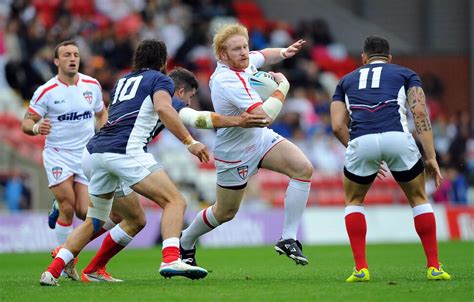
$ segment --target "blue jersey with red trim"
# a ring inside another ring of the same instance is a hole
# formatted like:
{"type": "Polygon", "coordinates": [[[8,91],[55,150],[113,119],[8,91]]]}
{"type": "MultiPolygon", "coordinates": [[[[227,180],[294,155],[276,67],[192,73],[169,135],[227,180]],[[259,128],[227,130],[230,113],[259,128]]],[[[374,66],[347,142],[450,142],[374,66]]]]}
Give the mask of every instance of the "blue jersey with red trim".
{"type": "Polygon", "coordinates": [[[421,86],[421,81],[417,74],[413,71],[407,68],[394,64],[384,63],[381,61],[377,61],[370,64],[366,64],[343,77],[337,87],[332,101],[340,101],[345,102],[347,108],[350,116],[350,123],[349,128],[351,140],[362,135],[392,131],[396,131],[409,132],[407,124],[407,113],[406,102],[408,89],[415,86],[421,86]]]}
{"type": "Polygon", "coordinates": [[[119,79],[112,90],[108,121],[90,141],[87,145],[87,148],[90,153],[102,153],[107,152],[124,154],[145,153],[147,144],[162,130],[164,126],[153,105],[153,94],[158,91],[166,91],[171,97],[174,93],[174,85],[172,80],[167,76],[157,71],[148,69],[130,73],[119,79]]]}

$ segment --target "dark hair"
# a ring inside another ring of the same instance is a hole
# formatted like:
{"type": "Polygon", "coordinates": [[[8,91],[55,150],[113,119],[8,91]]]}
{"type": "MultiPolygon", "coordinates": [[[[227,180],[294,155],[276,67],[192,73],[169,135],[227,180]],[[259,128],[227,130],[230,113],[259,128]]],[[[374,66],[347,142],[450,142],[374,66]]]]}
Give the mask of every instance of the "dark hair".
{"type": "Polygon", "coordinates": [[[133,56],[133,70],[136,71],[142,69],[148,68],[163,72],[164,74],[165,70],[167,57],[167,49],[165,43],[162,41],[154,39],[146,39],[141,42],[136,49],[133,56]]]}
{"type": "Polygon", "coordinates": [[[390,48],[389,43],[385,38],[377,36],[370,36],[366,38],[364,45],[364,52],[369,58],[374,57],[388,57],[390,53],[390,48]]]}
{"type": "Polygon", "coordinates": [[[173,81],[175,85],[175,90],[182,88],[186,89],[185,90],[185,91],[189,91],[193,89],[198,89],[199,85],[195,76],[192,72],[184,68],[180,67],[175,67],[169,74],[169,76],[173,81]]]}
{"type": "Polygon", "coordinates": [[[61,42],[55,47],[54,54],[54,58],[59,58],[59,51],[58,51],[60,47],[69,45],[73,45],[77,47],[78,47],[78,44],[73,40],[67,40],[62,42],[61,42]]]}

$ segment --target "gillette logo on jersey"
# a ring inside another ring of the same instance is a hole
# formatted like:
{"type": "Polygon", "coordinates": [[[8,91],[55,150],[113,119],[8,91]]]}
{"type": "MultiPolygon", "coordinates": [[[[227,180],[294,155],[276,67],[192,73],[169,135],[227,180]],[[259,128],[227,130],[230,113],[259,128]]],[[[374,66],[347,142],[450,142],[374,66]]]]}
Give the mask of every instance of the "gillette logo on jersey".
{"type": "Polygon", "coordinates": [[[93,116],[91,111],[86,111],[83,113],[73,112],[65,114],[58,116],[58,121],[71,121],[87,119],[92,118],[92,116],[93,116]]]}

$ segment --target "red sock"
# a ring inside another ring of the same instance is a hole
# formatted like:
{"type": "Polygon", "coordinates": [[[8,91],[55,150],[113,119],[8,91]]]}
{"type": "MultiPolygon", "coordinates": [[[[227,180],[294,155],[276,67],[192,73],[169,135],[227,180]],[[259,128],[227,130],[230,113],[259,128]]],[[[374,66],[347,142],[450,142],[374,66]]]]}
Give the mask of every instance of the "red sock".
{"type": "Polygon", "coordinates": [[[357,272],[358,271],[363,268],[368,268],[366,257],[366,235],[367,229],[365,217],[364,213],[357,212],[353,212],[345,216],[345,221],[346,229],[348,234],[353,255],[355,262],[357,272]]]}
{"type": "Polygon", "coordinates": [[[100,236],[106,232],[108,231],[102,227],[97,233],[93,234],[92,238],[91,236],[91,241],[95,239],[100,236]]]}
{"type": "Polygon", "coordinates": [[[171,246],[164,248],[162,251],[163,262],[165,263],[169,263],[179,259],[180,255],[180,252],[179,247],[174,246],[171,246]]]}
{"type": "Polygon", "coordinates": [[[434,267],[439,269],[438,254],[436,234],[436,223],[434,213],[430,212],[418,215],[414,217],[415,229],[421,240],[427,259],[427,267],[434,267]]]}
{"type": "Polygon", "coordinates": [[[114,241],[109,232],[104,239],[100,248],[98,252],[83,271],[85,273],[91,273],[96,271],[100,268],[105,267],[109,260],[124,248],[124,246],[119,244],[114,241]]]}
{"type": "Polygon", "coordinates": [[[59,277],[65,266],[65,264],[64,260],[58,257],[56,257],[48,267],[47,270],[49,272],[56,278],[60,278],[59,277]]]}

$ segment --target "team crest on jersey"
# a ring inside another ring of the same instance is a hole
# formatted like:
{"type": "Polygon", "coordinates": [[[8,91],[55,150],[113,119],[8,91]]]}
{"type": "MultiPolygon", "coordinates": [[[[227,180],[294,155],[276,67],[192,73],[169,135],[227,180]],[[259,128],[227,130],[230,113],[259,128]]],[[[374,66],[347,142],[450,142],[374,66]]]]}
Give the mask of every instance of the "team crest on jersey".
{"type": "Polygon", "coordinates": [[[240,177],[244,180],[245,180],[248,174],[248,166],[246,165],[247,166],[242,166],[237,168],[238,173],[240,177]]]}
{"type": "Polygon", "coordinates": [[[91,91],[85,91],[83,94],[84,97],[89,104],[91,104],[93,99],[93,95],[91,91]]]}
{"type": "Polygon", "coordinates": [[[62,173],[63,169],[60,167],[53,167],[52,170],[53,177],[57,180],[59,179],[62,173]]]}
{"type": "Polygon", "coordinates": [[[251,71],[252,74],[257,72],[258,71],[255,66],[251,65],[250,67],[251,71]]]}

